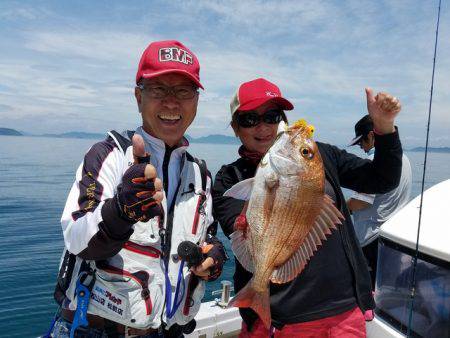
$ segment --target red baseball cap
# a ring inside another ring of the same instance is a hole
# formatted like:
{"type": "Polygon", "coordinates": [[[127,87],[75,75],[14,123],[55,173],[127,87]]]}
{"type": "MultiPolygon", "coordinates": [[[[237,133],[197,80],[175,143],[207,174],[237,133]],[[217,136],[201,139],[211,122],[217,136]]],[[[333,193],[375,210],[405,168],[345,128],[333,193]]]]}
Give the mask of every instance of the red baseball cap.
{"type": "Polygon", "coordinates": [[[294,108],[293,104],[283,97],[279,88],[274,84],[267,80],[262,78],[260,78],[241,84],[232,99],[230,105],[232,117],[236,111],[247,111],[255,109],[268,101],[274,102],[284,110],[291,110],[294,108]]]}
{"type": "Polygon", "coordinates": [[[200,65],[196,56],[188,48],[178,41],[172,40],[167,40],[165,41],[159,41],[151,43],[145,50],[142,55],[139,64],[138,70],[136,76],[136,85],[143,78],[152,78],[163,74],[174,73],[178,73],[184,75],[194,82],[199,87],[203,89],[203,87],[200,82],[199,71],[200,73],[200,65]]]}

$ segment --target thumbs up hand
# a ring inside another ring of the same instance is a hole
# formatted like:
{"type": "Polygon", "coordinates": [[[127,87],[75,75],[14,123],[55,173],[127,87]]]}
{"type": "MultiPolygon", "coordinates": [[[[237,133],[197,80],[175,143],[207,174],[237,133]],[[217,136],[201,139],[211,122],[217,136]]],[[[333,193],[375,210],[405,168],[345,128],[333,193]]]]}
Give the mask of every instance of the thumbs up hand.
{"type": "Polygon", "coordinates": [[[366,91],[367,103],[368,112],[373,121],[374,131],[380,134],[387,134],[395,132],[394,121],[401,109],[401,103],[396,97],[384,92],[378,93],[375,97],[371,88],[366,88],[365,91],[366,91]]]}
{"type": "Polygon", "coordinates": [[[124,173],[121,185],[118,186],[117,199],[122,218],[131,221],[136,222],[140,221],[145,222],[154,217],[163,215],[163,211],[160,203],[163,199],[162,184],[161,180],[157,176],[156,168],[150,164],[150,154],[146,153],[142,136],[135,134],[132,139],[133,149],[134,164],[124,173]]]}

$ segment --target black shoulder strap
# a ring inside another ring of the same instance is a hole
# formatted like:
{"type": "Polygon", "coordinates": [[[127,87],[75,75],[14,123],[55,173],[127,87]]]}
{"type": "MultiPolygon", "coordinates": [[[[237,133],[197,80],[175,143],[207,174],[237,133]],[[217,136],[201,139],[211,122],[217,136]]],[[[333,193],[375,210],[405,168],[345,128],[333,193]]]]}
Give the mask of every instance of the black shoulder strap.
{"type": "Polygon", "coordinates": [[[134,136],[134,131],[129,130],[124,132],[125,133],[121,134],[114,130],[111,130],[110,133],[113,134],[115,138],[124,152],[125,152],[128,147],[131,146],[132,142],[131,141],[133,134],[134,136]]]}
{"type": "Polygon", "coordinates": [[[206,163],[203,159],[195,159],[197,164],[199,165],[201,175],[202,183],[202,190],[205,191],[206,191],[206,185],[208,173],[206,163]]]}
{"type": "Polygon", "coordinates": [[[202,190],[205,191],[206,191],[206,187],[208,174],[208,171],[206,163],[203,159],[199,159],[195,157],[188,153],[186,153],[187,159],[193,162],[197,163],[198,167],[199,166],[202,183],[202,190]]]}

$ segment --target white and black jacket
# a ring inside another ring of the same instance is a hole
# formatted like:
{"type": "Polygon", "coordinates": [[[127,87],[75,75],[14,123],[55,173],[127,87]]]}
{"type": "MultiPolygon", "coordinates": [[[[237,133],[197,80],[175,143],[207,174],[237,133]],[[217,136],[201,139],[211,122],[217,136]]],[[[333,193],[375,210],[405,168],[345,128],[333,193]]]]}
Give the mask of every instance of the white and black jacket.
{"type": "Polygon", "coordinates": [[[182,302],[172,318],[167,318],[165,307],[165,276],[160,233],[161,227],[168,233],[169,245],[165,247],[173,300],[179,274],[180,260],[176,256],[178,244],[186,240],[196,243],[201,243],[206,239],[208,227],[213,223],[210,175],[200,161],[191,156],[186,150],[186,145],[159,154],[152,154],[151,163],[156,167],[163,165],[164,184],[175,185],[172,205],[168,205],[165,196],[162,203],[165,214],[163,228],[157,216],[146,223],[140,222],[131,224],[117,216],[112,205],[112,200],[122,179],[123,174],[133,163],[131,140],[132,131],[121,134],[111,131],[107,139],[92,146],[77,171],[75,181],[69,194],[61,220],[65,244],[65,249],[62,258],[55,298],[65,297],[71,302],[67,305],[72,310],[76,309],[75,286],[81,271],[88,269],[95,270],[96,281],[93,287],[88,312],[131,327],[140,328],[159,328],[162,321],[169,327],[175,323],[183,325],[189,322],[198,311],[204,292],[204,281],[192,283],[193,277],[186,265],[182,270],[186,288],[182,302]],[[180,160],[174,167],[179,169],[179,182],[169,182],[171,151],[179,152],[180,160]]]}

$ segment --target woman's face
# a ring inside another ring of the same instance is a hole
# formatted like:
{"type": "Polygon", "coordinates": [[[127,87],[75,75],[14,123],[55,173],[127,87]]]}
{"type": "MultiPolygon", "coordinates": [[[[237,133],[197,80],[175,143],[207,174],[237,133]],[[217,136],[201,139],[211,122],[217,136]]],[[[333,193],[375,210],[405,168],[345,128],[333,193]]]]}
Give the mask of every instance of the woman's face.
{"type": "MultiPolygon", "coordinates": [[[[264,154],[271,146],[277,135],[278,123],[270,124],[260,120],[260,123],[253,127],[246,128],[241,126],[236,122],[234,122],[233,127],[235,133],[240,139],[245,148],[250,151],[255,151],[264,154]]],[[[268,102],[251,111],[257,113],[260,117],[269,110],[279,109],[275,103],[271,102],[268,102]]],[[[242,115],[250,113],[249,111],[241,111],[236,114],[242,115]]]]}

